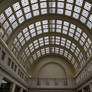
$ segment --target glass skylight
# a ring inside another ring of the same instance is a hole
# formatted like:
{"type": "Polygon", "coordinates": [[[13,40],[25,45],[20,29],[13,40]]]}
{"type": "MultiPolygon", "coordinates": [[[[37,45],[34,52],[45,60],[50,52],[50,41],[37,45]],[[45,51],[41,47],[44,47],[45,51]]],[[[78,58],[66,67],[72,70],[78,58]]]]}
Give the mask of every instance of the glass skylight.
{"type": "Polygon", "coordinates": [[[18,55],[18,51],[19,53],[23,47],[24,49],[23,51],[24,61],[31,53],[32,61],[37,59],[39,57],[48,53],[54,53],[59,54],[64,56],[70,60],[72,64],[76,64],[74,65],[75,69],[78,65],[78,64],[74,62],[76,61],[75,56],[80,62],[83,60],[84,56],[87,57],[91,55],[92,53],[91,49],[92,49],[91,45],[92,43],[89,37],[86,33],[86,31],[91,31],[92,27],[92,16],[91,12],[92,8],[92,4],[87,1],[81,0],[72,0],[51,0],[48,1],[44,0],[35,0],[21,0],[21,2],[18,2],[14,3],[6,9],[0,14],[0,23],[2,28],[0,28],[0,37],[5,41],[9,41],[7,40],[12,39],[12,36],[14,31],[18,31],[19,33],[16,32],[14,39],[13,37],[13,42],[11,42],[12,51],[16,54],[14,55],[18,55]],[[62,15],[69,18],[77,20],[82,24],[90,30],[81,29],[83,28],[82,27],[80,28],[74,24],[76,23],[72,24],[72,20],[70,24],[68,19],[68,21],[66,21],[57,19],[53,19],[43,20],[39,18],[36,22],[34,21],[34,24],[27,25],[25,28],[23,26],[21,30],[16,30],[23,23],[28,20],[33,21],[30,19],[34,19],[35,20],[35,16],[37,18],[43,15],[45,16],[46,14],[46,17],[49,13],[52,17],[55,13],[56,16],[62,15]],[[60,46],[70,50],[71,54],[68,51],[63,49],[59,47],[50,47],[49,45],[50,45],[60,46]],[[80,47],[83,48],[85,53],[81,53],[80,47]],[[26,43],[30,43],[29,46],[24,48],[25,44],[28,44],[26,43]],[[34,53],[34,51],[39,49],[40,47],[40,49],[38,52],[34,53]],[[75,57],[73,57],[71,61],[72,54],[73,52],[75,57]],[[38,37],[38,38],[34,40],[32,39],[36,38],[37,35],[38,37]],[[64,38],[67,36],[68,39],[64,38]],[[71,39],[75,40],[73,41],[73,43],[71,39]],[[49,46],[47,47],[45,49],[45,46],[49,46]],[[51,36],[50,34],[51,32],[51,36]],[[41,39],[40,37],[41,35],[41,39]],[[31,44],[30,42],[31,40],[31,44]],[[85,54],[86,52],[86,56],[85,54]]]}

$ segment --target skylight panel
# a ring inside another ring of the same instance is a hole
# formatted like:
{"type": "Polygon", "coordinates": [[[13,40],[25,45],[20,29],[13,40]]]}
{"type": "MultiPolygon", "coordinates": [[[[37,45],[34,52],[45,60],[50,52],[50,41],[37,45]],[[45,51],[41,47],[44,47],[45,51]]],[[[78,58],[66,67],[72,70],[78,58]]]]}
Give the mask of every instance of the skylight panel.
{"type": "Polygon", "coordinates": [[[18,19],[20,24],[24,22],[24,17],[23,16],[18,19]]]}
{"type": "Polygon", "coordinates": [[[16,11],[20,9],[20,5],[18,1],[17,3],[13,4],[13,9],[16,11]]]}
{"type": "Polygon", "coordinates": [[[36,33],[32,33],[31,35],[32,37],[36,36],[36,33]]]}
{"type": "Polygon", "coordinates": [[[36,60],[37,58],[36,54],[33,54],[33,59],[36,60]]]}
{"type": "Polygon", "coordinates": [[[55,49],[54,51],[54,47],[51,47],[51,52],[54,53],[55,49]]]}
{"type": "Polygon", "coordinates": [[[39,0],[42,2],[43,1],[47,1],[45,0],[39,0]]]}
{"type": "Polygon", "coordinates": [[[29,36],[29,32],[27,32],[23,35],[26,37],[29,36]]]}
{"type": "Polygon", "coordinates": [[[9,24],[6,20],[4,24],[3,25],[3,26],[5,30],[9,27],[9,24]]]}
{"type": "Polygon", "coordinates": [[[39,26],[35,28],[38,30],[41,30],[41,26],[39,26]]]}
{"type": "MultiPolygon", "coordinates": [[[[64,21],[64,25],[66,26],[69,26],[69,22],[64,21]]],[[[67,27],[66,30],[68,30],[67,27]]],[[[64,26],[63,25],[63,27],[64,27],[64,26]]]]}
{"type": "Polygon", "coordinates": [[[79,39],[79,37],[78,36],[74,36],[74,38],[77,42],[79,39]]]}
{"type": "Polygon", "coordinates": [[[81,37],[81,39],[84,43],[85,42],[85,38],[83,37],[81,37]]]}
{"type": "Polygon", "coordinates": [[[15,16],[13,15],[9,17],[10,24],[11,22],[12,24],[15,20],[15,16]]]}
{"type": "Polygon", "coordinates": [[[16,44],[18,40],[16,37],[13,42],[13,44],[16,44]]]}
{"type": "Polygon", "coordinates": [[[56,47],[55,49],[55,53],[59,53],[59,48],[56,47]]]}
{"type": "Polygon", "coordinates": [[[67,30],[63,30],[63,34],[67,34],[69,32],[67,30]]]}
{"type": "Polygon", "coordinates": [[[75,60],[73,56],[71,63],[72,62],[73,65],[75,62],[75,60]]]}
{"type": "Polygon", "coordinates": [[[32,17],[31,13],[29,13],[25,15],[26,19],[30,19],[32,17]]]}
{"type": "Polygon", "coordinates": [[[22,35],[22,34],[21,31],[17,36],[19,39],[22,35]]]}
{"type": "Polygon", "coordinates": [[[70,16],[71,16],[71,11],[67,10],[65,10],[65,15],[70,16]]]}
{"type": "Polygon", "coordinates": [[[41,49],[41,54],[44,55],[45,53],[45,49],[43,49],[45,48],[41,49]]]}
{"type": "Polygon", "coordinates": [[[83,24],[84,23],[86,22],[86,18],[82,16],[81,16],[80,20],[83,24]]]}
{"type": "Polygon", "coordinates": [[[40,57],[41,55],[40,51],[37,51],[37,56],[40,57]]]}
{"type": "Polygon", "coordinates": [[[22,6],[24,7],[28,5],[29,5],[29,1],[27,0],[21,0],[22,6]]]}
{"type": "Polygon", "coordinates": [[[42,8],[46,8],[47,7],[47,3],[46,2],[42,2],[41,4],[40,2],[40,7],[42,8]]]}
{"type": "Polygon", "coordinates": [[[39,2],[37,1],[39,0],[30,0],[32,4],[35,3],[39,2]]]}
{"type": "Polygon", "coordinates": [[[77,31],[78,32],[81,34],[82,31],[78,26],[77,31]]]}
{"type": "Polygon", "coordinates": [[[64,53],[65,58],[66,56],[67,58],[68,53],[66,50],[64,53]]]}
{"type": "Polygon", "coordinates": [[[48,28],[48,25],[43,25],[43,28],[46,29],[48,28]]]}
{"type": "Polygon", "coordinates": [[[3,13],[0,15],[0,22],[1,24],[4,23],[4,22],[6,19],[3,13]]]}
{"type": "Polygon", "coordinates": [[[53,13],[54,15],[55,11],[55,8],[50,8],[49,11],[49,13],[53,13]]]}
{"type": "Polygon", "coordinates": [[[63,9],[57,9],[57,13],[59,14],[63,14],[63,9]]]}
{"type": "Polygon", "coordinates": [[[58,33],[61,33],[61,29],[56,29],[57,34],[58,33]]]}
{"type": "Polygon", "coordinates": [[[92,23],[92,13],[89,18],[89,19],[92,23]]]}
{"type": "Polygon", "coordinates": [[[66,7],[66,9],[71,10],[72,10],[72,4],[68,4],[67,2],[66,7]]]}
{"type": "Polygon", "coordinates": [[[72,56],[70,53],[68,56],[69,61],[70,59],[71,61],[72,56]]]}
{"type": "Polygon", "coordinates": [[[89,13],[88,11],[84,10],[83,9],[82,14],[83,16],[87,18],[89,13]]]}
{"type": "Polygon", "coordinates": [[[12,25],[13,29],[17,28],[18,27],[18,23],[15,21],[12,25]]]}
{"type": "Polygon", "coordinates": [[[55,26],[59,29],[61,29],[61,25],[57,25],[55,26]]]}
{"type": "Polygon", "coordinates": [[[33,29],[34,28],[34,24],[30,24],[32,25],[29,25],[29,29],[33,29]]]}
{"type": "Polygon", "coordinates": [[[65,1],[63,0],[57,0],[60,1],[65,1]]]}
{"type": "Polygon", "coordinates": [[[48,24],[48,20],[43,20],[42,23],[44,24],[48,24]]]}
{"type": "Polygon", "coordinates": [[[80,40],[79,42],[81,46],[83,46],[83,42],[80,40]]]}
{"type": "Polygon", "coordinates": [[[83,0],[76,0],[76,5],[81,6],[82,6],[83,2],[83,0]]]}
{"type": "Polygon", "coordinates": [[[73,15],[74,18],[77,19],[79,18],[79,14],[74,12],[73,15]]]}
{"type": "Polygon", "coordinates": [[[85,39],[87,38],[87,34],[83,32],[83,34],[82,34],[85,39]]]}
{"type": "Polygon", "coordinates": [[[44,34],[45,33],[48,32],[48,29],[43,29],[44,34]]]}
{"type": "Polygon", "coordinates": [[[11,7],[9,7],[9,8],[5,10],[5,12],[8,17],[13,13],[11,7]]]}
{"type": "Polygon", "coordinates": [[[10,36],[12,32],[12,29],[10,27],[7,31],[7,34],[10,36]]]}
{"type": "Polygon", "coordinates": [[[41,24],[40,20],[39,22],[34,23],[36,24],[36,26],[40,26],[41,24]]]}
{"type": "Polygon", "coordinates": [[[56,6],[56,2],[49,2],[49,7],[55,7],[56,6]]]}
{"type": "Polygon", "coordinates": [[[47,14],[47,9],[41,9],[41,14],[47,14]]]}
{"type": "Polygon", "coordinates": [[[22,47],[25,43],[25,40],[24,39],[21,43],[22,47]]]}
{"type": "Polygon", "coordinates": [[[71,24],[70,27],[74,29],[77,27],[73,24],[71,24]]]}
{"type": "Polygon", "coordinates": [[[64,50],[60,48],[60,54],[63,55],[63,52],[64,50]]]}
{"type": "Polygon", "coordinates": [[[75,30],[73,29],[69,29],[69,33],[70,31],[73,35],[74,34],[75,30]]]}
{"type": "Polygon", "coordinates": [[[25,33],[29,30],[26,28],[24,30],[23,28],[23,33],[25,33]]]}
{"type": "Polygon", "coordinates": [[[22,10],[20,10],[16,12],[16,15],[18,18],[22,16],[23,15],[22,10]]]}
{"type": "Polygon", "coordinates": [[[57,2],[57,7],[60,8],[64,8],[64,3],[62,2],[57,2]]]}
{"type": "Polygon", "coordinates": [[[75,5],[74,10],[75,12],[80,13],[81,9],[80,7],[76,6],[75,5]]]}
{"type": "Polygon", "coordinates": [[[57,24],[61,24],[60,25],[62,24],[62,20],[57,20],[57,24]]]}
{"type": "Polygon", "coordinates": [[[39,10],[35,10],[37,11],[33,11],[33,15],[36,16],[40,15],[39,14],[39,10]]]}
{"type": "Polygon", "coordinates": [[[89,20],[87,23],[88,28],[91,29],[92,28],[92,24],[89,20]]]}
{"type": "Polygon", "coordinates": [[[73,37],[73,33],[69,32],[68,36],[69,35],[71,37],[73,37]]]}
{"type": "Polygon", "coordinates": [[[65,30],[68,30],[68,27],[67,26],[63,26],[64,31],[65,30]]]}
{"type": "Polygon", "coordinates": [[[38,8],[38,2],[37,4],[33,4],[32,6],[32,10],[37,10],[38,8]]]}
{"type": "Polygon", "coordinates": [[[49,47],[46,48],[46,53],[49,53],[49,47]]]}
{"type": "Polygon", "coordinates": [[[21,43],[24,39],[24,38],[23,35],[19,40],[21,43]]]}
{"type": "Polygon", "coordinates": [[[85,3],[84,8],[89,11],[90,11],[90,10],[92,6],[90,3],[86,2],[85,3]]]}
{"type": "Polygon", "coordinates": [[[30,7],[28,6],[24,8],[23,7],[24,11],[25,15],[26,13],[30,12],[30,7]]]}
{"type": "Polygon", "coordinates": [[[30,40],[30,36],[29,35],[26,37],[26,41],[30,40]]]}
{"type": "Polygon", "coordinates": [[[68,3],[73,3],[75,1],[73,0],[67,0],[68,3]]]}
{"type": "Polygon", "coordinates": [[[88,40],[87,40],[90,46],[91,44],[92,43],[90,39],[88,37],[88,40]]]}

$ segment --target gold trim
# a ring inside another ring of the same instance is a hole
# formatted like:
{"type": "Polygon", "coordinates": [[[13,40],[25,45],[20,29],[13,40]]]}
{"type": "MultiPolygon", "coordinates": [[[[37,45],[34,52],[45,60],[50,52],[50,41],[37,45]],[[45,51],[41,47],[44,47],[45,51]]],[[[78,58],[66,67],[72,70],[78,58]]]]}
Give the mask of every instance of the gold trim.
{"type": "Polygon", "coordinates": [[[88,62],[81,68],[80,69],[73,77],[76,78],[80,73],[87,65],[90,61],[91,57],[92,59],[92,54],[91,54],[86,61],[88,62]]]}
{"type": "MultiPolygon", "coordinates": [[[[3,42],[3,43],[10,53],[17,62],[21,67],[28,76],[29,77],[31,78],[32,76],[28,74],[24,67],[23,68],[22,64],[19,63],[19,61],[13,53],[9,48],[8,46],[2,38],[0,37],[1,42],[3,42]]],[[[73,77],[74,78],[76,78],[80,73],[86,66],[89,62],[89,61],[92,56],[92,55],[90,55],[87,60],[87,63],[81,68],[79,70],[73,77]]]]}

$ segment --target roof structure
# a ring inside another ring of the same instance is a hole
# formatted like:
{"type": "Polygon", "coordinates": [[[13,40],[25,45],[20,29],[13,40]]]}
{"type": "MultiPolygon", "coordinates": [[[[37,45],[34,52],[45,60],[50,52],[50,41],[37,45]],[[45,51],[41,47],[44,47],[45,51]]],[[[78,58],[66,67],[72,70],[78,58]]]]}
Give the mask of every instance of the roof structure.
{"type": "Polygon", "coordinates": [[[4,0],[4,1],[0,3],[0,36],[5,42],[23,66],[24,68],[28,68],[27,72],[28,71],[32,64],[37,61],[40,57],[43,57],[49,55],[58,55],[64,57],[72,66],[75,69],[76,73],[87,63],[87,60],[92,53],[92,1],[90,0],[4,0]],[[6,5],[2,7],[2,3],[6,3],[6,5]]]}

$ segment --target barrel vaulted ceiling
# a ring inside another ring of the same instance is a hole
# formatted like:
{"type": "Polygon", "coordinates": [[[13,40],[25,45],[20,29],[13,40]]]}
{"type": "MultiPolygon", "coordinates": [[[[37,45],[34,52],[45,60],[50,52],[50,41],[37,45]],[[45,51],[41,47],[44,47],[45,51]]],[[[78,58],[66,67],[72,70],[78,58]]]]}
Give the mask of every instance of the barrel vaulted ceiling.
{"type": "Polygon", "coordinates": [[[28,71],[33,63],[38,61],[37,60],[41,57],[42,57],[53,54],[61,56],[67,60],[77,72],[87,63],[87,60],[92,53],[92,1],[90,0],[5,0],[1,2],[0,3],[0,36],[5,42],[26,70],[28,71]]]}

